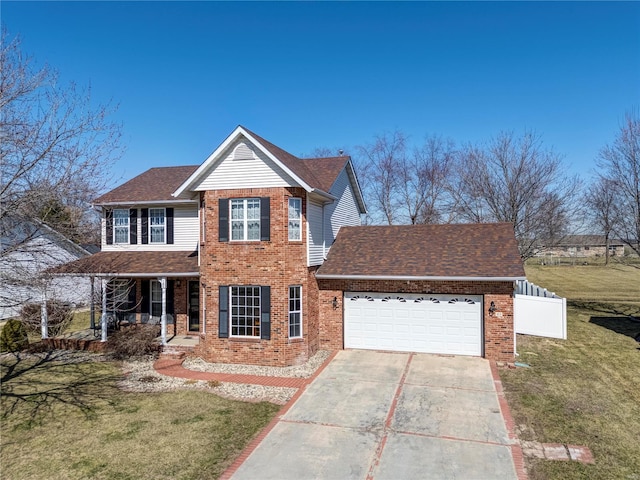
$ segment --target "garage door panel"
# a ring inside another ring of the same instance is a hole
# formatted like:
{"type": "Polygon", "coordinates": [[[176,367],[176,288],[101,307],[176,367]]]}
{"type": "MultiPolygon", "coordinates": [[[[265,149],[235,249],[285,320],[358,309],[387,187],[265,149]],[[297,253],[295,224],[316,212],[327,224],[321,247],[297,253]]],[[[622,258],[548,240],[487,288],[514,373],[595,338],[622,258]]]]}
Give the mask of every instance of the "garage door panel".
{"type": "Polygon", "coordinates": [[[424,295],[381,293],[347,293],[345,295],[345,348],[357,348],[436,353],[472,355],[480,356],[482,352],[482,300],[480,296],[469,297],[470,303],[460,299],[452,301],[452,296],[442,295],[429,295],[430,299],[425,299],[424,295]],[[434,297],[438,302],[431,301],[434,297]],[[397,297],[406,299],[401,301],[397,297]]]}

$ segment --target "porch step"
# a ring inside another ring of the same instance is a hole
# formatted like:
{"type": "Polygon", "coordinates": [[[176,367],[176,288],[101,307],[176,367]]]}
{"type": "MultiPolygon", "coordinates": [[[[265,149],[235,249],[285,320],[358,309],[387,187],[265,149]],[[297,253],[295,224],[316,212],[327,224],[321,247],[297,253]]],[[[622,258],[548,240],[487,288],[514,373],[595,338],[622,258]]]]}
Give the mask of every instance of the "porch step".
{"type": "Polygon", "coordinates": [[[182,360],[187,356],[187,351],[181,350],[183,349],[179,350],[175,347],[166,348],[165,347],[162,351],[159,356],[159,360],[182,360]]]}

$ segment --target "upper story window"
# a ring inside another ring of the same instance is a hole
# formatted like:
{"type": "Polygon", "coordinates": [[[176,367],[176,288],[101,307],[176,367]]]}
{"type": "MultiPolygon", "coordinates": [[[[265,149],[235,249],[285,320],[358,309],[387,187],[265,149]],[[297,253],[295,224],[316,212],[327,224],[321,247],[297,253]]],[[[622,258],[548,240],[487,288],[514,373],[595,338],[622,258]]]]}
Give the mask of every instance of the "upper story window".
{"type": "Polygon", "coordinates": [[[288,239],[291,241],[300,241],[302,237],[301,231],[302,207],[302,203],[301,198],[289,198],[288,203],[288,239]]]}
{"type": "Polygon", "coordinates": [[[231,240],[238,241],[259,241],[261,237],[260,222],[261,218],[260,211],[260,198],[253,198],[251,199],[234,199],[230,200],[231,240]]]}
{"type": "Polygon", "coordinates": [[[129,209],[113,209],[113,239],[115,244],[128,244],[130,239],[129,230],[129,209]]]}
{"type": "Polygon", "coordinates": [[[149,235],[150,243],[166,243],[166,227],[165,208],[149,208],[149,235]]]}
{"type": "Polygon", "coordinates": [[[230,199],[224,198],[218,199],[219,223],[218,221],[219,239],[220,242],[239,241],[270,241],[270,197],[262,197],[260,198],[230,199]]]}

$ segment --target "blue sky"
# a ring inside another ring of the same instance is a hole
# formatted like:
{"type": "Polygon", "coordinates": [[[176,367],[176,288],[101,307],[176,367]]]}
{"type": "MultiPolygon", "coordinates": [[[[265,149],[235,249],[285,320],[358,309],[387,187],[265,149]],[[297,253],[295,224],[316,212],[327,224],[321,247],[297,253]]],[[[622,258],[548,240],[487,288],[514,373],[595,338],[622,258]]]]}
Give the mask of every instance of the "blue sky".
{"type": "Polygon", "coordinates": [[[1,2],[2,21],[11,35],[20,34],[23,51],[56,68],[63,80],[91,86],[94,98],[120,104],[115,119],[122,122],[126,154],[114,167],[113,174],[124,181],[152,166],[200,164],[239,123],[296,155],[308,153],[317,147],[351,147],[371,142],[375,134],[400,129],[418,143],[427,133],[447,136],[459,142],[483,141],[503,130],[534,130],[542,135],[545,145],[562,154],[572,170],[588,178],[599,148],[612,141],[626,111],[640,108],[640,3],[612,2],[415,2],[397,3],[375,2],[280,2],[1,2]]]}

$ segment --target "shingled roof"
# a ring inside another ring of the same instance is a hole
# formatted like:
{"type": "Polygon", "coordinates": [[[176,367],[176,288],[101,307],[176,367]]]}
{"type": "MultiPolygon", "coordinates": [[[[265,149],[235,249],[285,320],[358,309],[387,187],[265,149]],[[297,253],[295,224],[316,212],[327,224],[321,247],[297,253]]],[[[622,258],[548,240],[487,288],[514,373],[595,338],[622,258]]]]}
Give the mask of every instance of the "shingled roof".
{"type": "Polygon", "coordinates": [[[95,275],[108,276],[112,275],[125,276],[158,276],[162,275],[173,276],[198,276],[199,272],[197,252],[173,251],[103,251],[92,255],[54,268],[49,271],[55,274],[95,275]]]}
{"type": "Polygon", "coordinates": [[[350,157],[346,156],[332,157],[323,157],[303,159],[295,156],[275,145],[246,128],[242,127],[247,133],[254,137],[257,141],[290,170],[306,183],[313,188],[317,188],[325,192],[328,192],[339,174],[344,168],[350,157]]]}
{"type": "Polygon", "coordinates": [[[316,278],[389,279],[437,279],[506,280],[525,279],[525,274],[512,224],[507,223],[481,224],[421,225],[342,227],[324,263],[317,272],[316,278]]]}
{"type": "Polygon", "coordinates": [[[156,167],[148,170],[98,198],[93,201],[96,205],[112,203],[135,203],[157,201],[176,201],[172,194],[198,167],[198,165],[190,165],[188,166],[156,167]]]}

